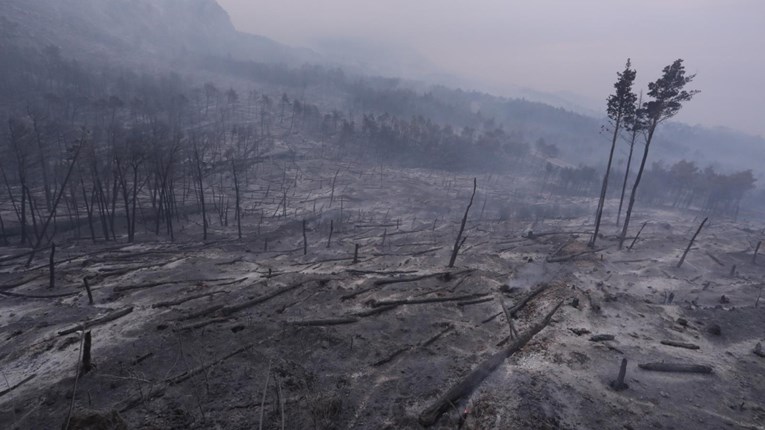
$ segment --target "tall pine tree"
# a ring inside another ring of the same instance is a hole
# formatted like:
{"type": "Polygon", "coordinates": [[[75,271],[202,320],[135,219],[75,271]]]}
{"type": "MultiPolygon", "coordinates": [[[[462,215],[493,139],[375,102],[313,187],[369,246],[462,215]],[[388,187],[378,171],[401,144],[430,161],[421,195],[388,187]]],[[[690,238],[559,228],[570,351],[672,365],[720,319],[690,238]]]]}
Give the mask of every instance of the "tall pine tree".
{"type": "Polygon", "coordinates": [[[600,227],[612,164],[617,140],[621,129],[625,124],[629,124],[633,122],[635,114],[637,97],[632,90],[633,83],[636,76],[636,71],[632,69],[630,59],[628,59],[624,70],[617,73],[618,79],[614,85],[615,93],[607,98],[607,113],[613,130],[611,146],[606,171],[604,175],[600,196],[595,218],[595,231],[589,243],[589,247],[594,247],[597,239],[600,227]]]}
{"type": "Polygon", "coordinates": [[[622,232],[620,238],[619,248],[622,249],[628,230],[638,188],[643,175],[653,137],[659,124],[675,116],[682,109],[682,104],[691,100],[699,91],[695,90],[688,91],[683,88],[695,78],[695,74],[686,76],[682,59],[677,59],[670,65],[665,67],[661,78],[649,84],[649,90],[647,94],[651,99],[643,104],[642,108],[645,113],[646,129],[647,133],[643,156],[635,182],[633,186],[627,208],[622,232]]]}

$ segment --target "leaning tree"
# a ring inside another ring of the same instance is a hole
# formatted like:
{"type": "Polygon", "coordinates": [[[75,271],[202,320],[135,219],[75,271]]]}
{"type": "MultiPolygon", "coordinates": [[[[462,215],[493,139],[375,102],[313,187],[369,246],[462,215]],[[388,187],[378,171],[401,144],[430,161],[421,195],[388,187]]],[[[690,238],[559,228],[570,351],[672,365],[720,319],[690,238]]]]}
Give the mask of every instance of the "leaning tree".
{"type": "Polygon", "coordinates": [[[650,147],[658,125],[668,119],[673,117],[680,111],[683,103],[691,100],[699,91],[695,90],[684,90],[685,86],[694,79],[695,74],[686,76],[682,59],[677,59],[671,65],[664,67],[662,77],[649,84],[649,90],[647,94],[651,99],[643,104],[642,108],[645,113],[646,140],[642,160],[631,193],[625,216],[624,224],[619,243],[619,248],[622,249],[628,230],[638,188],[643,175],[649,152],[650,147]]]}
{"type": "Polygon", "coordinates": [[[596,212],[594,233],[589,243],[589,247],[594,247],[596,242],[600,227],[604,206],[613,157],[619,133],[624,124],[632,124],[636,109],[635,103],[638,98],[632,90],[632,86],[637,72],[633,69],[631,69],[631,61],[628,58],[624,71],[617,73],[618,79],[614,86],[616,90],[614,94],[609,96],[607,100],[607,113],[613,129],[611,146],[606,171],[603,179],[600,196],[596,212]]]}

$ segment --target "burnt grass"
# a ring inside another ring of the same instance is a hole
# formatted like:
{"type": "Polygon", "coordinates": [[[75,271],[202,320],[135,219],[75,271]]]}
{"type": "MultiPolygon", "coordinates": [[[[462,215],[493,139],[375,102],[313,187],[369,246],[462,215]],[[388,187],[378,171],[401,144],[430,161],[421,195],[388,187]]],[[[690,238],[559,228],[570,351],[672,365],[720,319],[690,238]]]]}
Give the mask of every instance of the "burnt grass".
{"type": "MultiPolygon", "coordinates": [[[[48,288],[47,250],[39,253],[29,269],[23,258],[0,261],[0,428],[63,428],[71,409],[70,428],[201,428],[254,429],[419,428],[418,415],[502,345],[510,330],[497,300],[511,307],[540,284],[550,286],[519,310],[513,325],[522,333],[560,301],[566,301],[549,325],[440,418],[434,428],[497,429],[763,428],[765,417],[765,359],[751,352],[765,337],[765,298],[755,305],[764,283],[765,260],[752,265],[751,253],[763,226],[747,221],[716,219],[701,233],[682,268],[674,267],[702,215],[659,208],[638,208],[635,225],[653,219],[632,251],[618,251],[613,221],[605,223],[597,252],[585,252],[595,200],[544,194],[534,180],[496,175],[478,175],[478,192],[465,229],[467,239],[452,269],[446,267],[472,187],[472,176],[425,170],[370,167],[362,164],[302,160],[285,173],[275,166],[244,188],[243,239],[236,239],[236,222],[220,223],[212,214],[210,238],[202,243],[199,213],[185,214],[174,242],[143,231],[135,243],[74,240],[58,243],[55,288],[48,288]],[[93,370],[78,373],[82,334],[76,325],[128,308],[130,313],[91,327],[93,370]],[[715,370],[709,375],[648,372],[637,368],[638,363],[665,361],[704,364],[715,370]],[[628,358],[627,390],[617,392],[609,388],[623,358],[628,358]],[[696,344],[697,350],[666,346],[662,339],[696,344]],[[96,303],[89,306],[82,279],[88,277],[96,303]],[[290,178],[285,209],[282,205],[283,176],[290,178]],[[591,342],[594,334],[614,334],[612,341],[591,342]],[[337,169],[339,173],[333,197],[329,186],[337,169]],[[306,222],[307,251],[304,256],[302,222],[306,222]],[[331,220],[333,233],[327,248],[331,220]]],[[[0,256],[13,256],[25,249],[1,247],[0,256]]]]}

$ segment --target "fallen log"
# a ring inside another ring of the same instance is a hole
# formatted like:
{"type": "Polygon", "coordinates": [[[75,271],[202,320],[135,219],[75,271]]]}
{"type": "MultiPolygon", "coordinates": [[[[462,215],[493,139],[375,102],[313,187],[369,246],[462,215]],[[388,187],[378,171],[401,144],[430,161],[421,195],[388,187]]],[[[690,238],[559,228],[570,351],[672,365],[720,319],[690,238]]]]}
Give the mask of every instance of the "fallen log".
{"type": "Polygon", "coordinates": [[[22,253],[14,255],[0,257],[0,263],[4,263],[4,262],[22,258],[41,250],[49,248],[46,245],[46,247],[42,247],[22,253]]]}
{"type": "Polygon", "coordinates": [[[36,299],[49,299],[69,297],[74,296],[80,294],[80,292],[58,293],[59,294],[42,295],[26,294],[16,293],[5,291],[0,291],[0,295],[17,298],[36,299]]]}
{"type": "Polygon", "coordinates": [[[494,300],[494,298],[492,297],[485,297],[487,298],[483,298],[474,300],[462,301],[456,304],[459,306],[466,306],[483,303],[489,302],[494,300]]]}
{"type": "Polygon", "coordinates": [[[427,340],[416,345],[412,345],[401,348],[397,350],[388,356],[372,364],[372,366],[377,367],[390,362],[403,353],[420,347],[426,347],[430,345],[447,333],[453,330],[455,326],[448,324],[446,328],[435,335],[431,337],[427,340]]]}
{"type": "Polygon", "coordinates": [[[537,334],[549,324],[553,316],[564,302],[561,301],[540,321],[535,324],[513,341],[510,345],[496,353],[480,364],[464,378],[452,387],[440,398],[433,404],[421,413],[418,420],[421,425],[425,427],[432,426],[444,412],[448,411],[461,399],[469,395],[495,370],[509,357],[521,349],[537,334]]]}
{"type": "Polygon", "coordinates": [[[541,284],[539,287],[532,291],[521,299],[517,304],[508,309],[508,313],[510,317],[515,317],[516,313],[519,311],[532,299],[549,288],[551,284],[541,284]]]}
{"type": "Polygon", "coordinates": [[[159,308],[175,306],[193,300],[206,297],[212,296],[216,294],[227,293],[227,291],[216,291],[214,292],[209,292],[207,293],[188,296],[180,299],[168,301],[159,302],[152,305],[152,308],[159,308]]]}
{"type": "Polygon", "coordinates": [[[158,385],[150,389],[148,393],[140,393],[129,398],[124,401],[118,403],[113,409],[121,412],[125,412],[141,404],[142,402],[147,401],[162,394],[169,387],[180,383],[198,374],[203,372],[211,367],[215,366],[232,357],[248,350],[255,346],[255,344],[251,344],[240,348],[224,356],[217,360],[167,379],[158,385]]]}
{"type": "Polygon", "coordinates": [[[59,331],[58,333],[60,336],[64,336],[70,334],[109,322],[113,321],[126,315],[132,312],[134,308],[132,306],[110,313],[102,317],[98,318],[88,321],[83,322],[77,325],[67,329],[59,331]]]}
{"type": "Polygon", "coordinates": [[[373,301],[370,306],[374,308],[386,306],[394,306],[418,304],[434,303],[469,300],[487,297],[488,294],[480,293],[465,295],[458,296],[415,299],[389,300],[373,301]]]}
{"type": "MultiPolygon", "coordinates": [[[[358,275],[374,274],[377,275],[391,275],[406,274],[417,273],[416,270],[390,271],[365,270],[353,269],[346,269],[345,272],[358,275]]],[[[347,258],[342,259],[347,261],[347,258]]]]}
{"type": "Polygon", "coordinates": [[[195,284],[209,282],[230,281],[238,279],[236,278],[226,277],[228,278],[198,279],[200,280],[172,280],[148,283],[144,284],[129,285],[123,286],[118,286],[114,288],[114,292],[122,292],[143,289],[151,288],[164,285],[177,284],[187,283],[191,284],[195,284]]]}
{"type": "Polygon", "coordinates": [[[216,304],[201,310],[184,316],[178,319],[180,321],[190,320],[213,314],[221,310],[225,306],[221,304],[216,304]]]}
{"type": "Polygon", "coordinates": [[[377,367],[381,366],[390,362],[403,353],[413,349],[413,346],[408,346],[399,349],[394,352],[388,356],[372,364],[373,367],[377,367]]]}
{"type": "Polygon", "coordinates": [[[38,274],[38,275],[22,278],[24,279],[14,281],[6,284],[0,285],[0,290],[6,290],[15,288],[33,281],[43,276],[43,274],[38,274]]]}
{"type": "Polygon", "coordinates": [[[399,306],[393,305],[389,305],[391,306],[385,306],[359,312],[353,314],[354,316],[363,317],[375,315],[397,308],[399,306]]]}
{"type": "Polygon", "coordinates": [[[290,285],[260,297],[240,303],[240,304],[223,307],[221,311],[223,315],[230,315],[237,312],[257,305],[276,297],[301,287],[305,285],[305,282],[301,282],[296,284],[290,285]]]}
{"type": "Polygon", "coordinates": [[[670,346],[688,349],[695,350],[697,350],[701,348],[697,345],[690,343],[680,342],[668,340],[663,340],[662,339],[661,344],[665,345],[670,346]]]}
{"type": "Polygon", "coordinates": [[[10,392],[36,377],[38,375],[34,373],[12,386],[8,388],[1,391],[0,392],[0,397],[1,397],[10,392]]]}
{"type": "Polygon", "coordinates": [[[348,294],[341,296],[341,301],[349,300],[367,292],[371,291],[380,286],[398,283],[414,282],[435,277],[443,276],[448,277],[447,281],[454,277],[467,273],[473,272],[474,269],[462,270],[464,271],[453,272],[447,271],[428,274],[412,277],[406,277],[390,279],[383,279],[374,281],[372,285],[352,292],[348,294]]]}
{"type": "Polygon", "coordinates": [[[546,258],[546,262],[551,263],[556,263],[567,262],[584,255],[596,253],[603,251],[606,248],[601,248],[599,249],[594,249],[580,252],[576,253],[563,257],[558,257],[554,258],[550,257],[546,258]]]}
{"type": "Polygon", "coordinates": [[[653,363],[649,363],[639,364],[638,367],[644,370],[652,371],[686,373],[696,373],[707,374],[712,373],[713,369],[711,366],[694,364],[680,363],[675,363],[655,362],[653,363]]]}
{"type": "Polygon", "coordinates": [[[412,277],[390,279],[378,280],[374,282],[374,286],[379,286],[398,283],[414,282],[416,281],[442,276],[456,276],[474,271],[474,269],[469,269],[456,272],[447,271],[439,272],[412,277]]]}
{"type": "Polygon", "coordinates": [[[175,280],[177,281],[167,281],[155,282],[143,284],[130,285],[122,286],[118,286],[114,288],[114,292],[122,292],[140,289],[144,289],[151,288],[163,285],[168,285],[188,282],[190,281],[181,281],[175,280]]]}
{"type": "Polygon", "coordinates": [[[547,259],[553,258],[559,254],[562,250],[570,244],[574,242],[575,240],[576,239],[572,238],[557,246],[552,252],[550,252],[546,258],[547,259]]]}
{"type": "Polygon", "coordinates": [[[201,328],[211,324],[220,323],[228,321],[228,318],[216,318],[207,320],[194,323],[179,327],[175,330],[180,331],[187,331],[201,328]]]}
{"type": "Polygon", "coordinates": [[[482,321],[481,320],[481,324],[484,324],[492,321],[498,317],[503,314],[503,312],[499,312],[490,316],[486,319],[482,321]]]}
{"type": "Polygon", "coordinates": [[[289,322],[290,324],[298,326],[325,326],[342,325],[355,323],[359,321],[359,319],[354,317],[350,317],[348,318],[322,319],[314,320],[292,321],[289,322]]]}
{"type": "Polygon", "coordinates": [[[716,263],[720,266],[723,267],[726,265],[716,257],[709,252],[708,251],[704,253],[709,257],[716,263]]]}

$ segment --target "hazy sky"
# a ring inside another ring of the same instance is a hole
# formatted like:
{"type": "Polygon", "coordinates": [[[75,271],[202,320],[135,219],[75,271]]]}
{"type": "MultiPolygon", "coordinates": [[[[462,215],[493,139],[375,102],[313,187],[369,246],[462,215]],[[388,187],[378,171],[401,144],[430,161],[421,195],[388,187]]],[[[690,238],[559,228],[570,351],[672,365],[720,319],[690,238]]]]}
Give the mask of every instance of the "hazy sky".
{"type": "Polygon", "coordinates": [[[217,0],[229,13],[238,29],[266,36],[287,44],[310,47],[321,46],[322,41],[342,39],[361,40],[391,49],[414,50],[442,71],[468,78],[489,88],[517,85],[547,92],[568,91],[598,101],[604,100],[611,91],[616,71],[621,69],[627,57],[631,57],[638,74],[639,88],[657,78],[663,67],[677,58],[684,58],[688,72],[699,74],[692,86],[702,91],[676,119],[693,124],[722,125],[765,136],[765,2],[756,0],[462,0],[217,0]]]}

